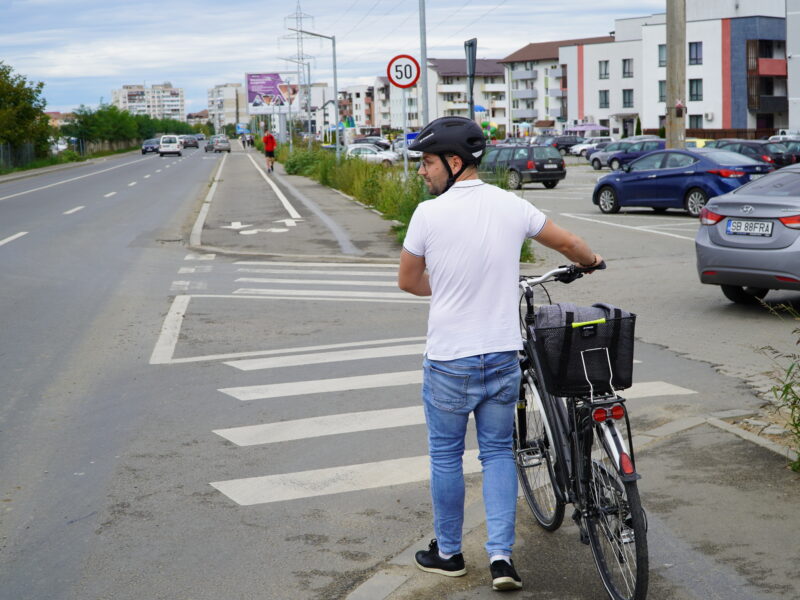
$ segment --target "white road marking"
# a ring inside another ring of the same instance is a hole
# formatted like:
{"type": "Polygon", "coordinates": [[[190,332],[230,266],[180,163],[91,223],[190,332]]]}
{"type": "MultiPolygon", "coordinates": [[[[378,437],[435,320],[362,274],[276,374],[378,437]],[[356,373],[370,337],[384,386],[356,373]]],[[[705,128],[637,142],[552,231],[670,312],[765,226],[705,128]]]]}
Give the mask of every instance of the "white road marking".
{"type": "Polygon", "coordinates": [[[277,185],[271,180],[253,158],[249,153],[247,156],[262,177],[270,186],[278,197],[282,204],[289,214],[292,219],[301,219],[301,216],[291,204],[277,185]]]}
{"type": "Polygon", "coordinates": [[[278,266],[301,267],[325,267],[334,268],[347,267],[370,268],[392,268],[397,269],[400,263],[384,263],[380,264],[364,263],[338,263],[312,262],[306,263],[274,261],[237,261],[233,264],[239,265],[262,266],[278,266]]]}
{"type": "Polygon", "coordinates": [[[50,188],[56,186],[99,174],[112,170],[140,162],[148,159],[144,158],[121,164],[116,166],[86,174],[50,184],[2,197],[0,197],[0,201],[10,199],[19,196],[50,188]]]}
{"type": "Polygon", "coordinates": [[[160,169],[158,169],[154,172],[159,173],[163,171],[160,169]]]}
{"type": "Polygon", "coordinates": [[[184,260],[214,260],[216,255],[212,253],[204,254],[192,253],[188,253],[184,258],[184,260]]]}
{"type": "Polygon", "coordinates": [[[397,270],[382,272],[358,271],[341,271],[337,270],[333,271],[319,270],[293,269],[271,269],[249,268],[239,268],[236,272],[263,274],[321,275],[331,275],[362,276],[374,276],[397,277],[397,270]]]}
{"type": "Polygon", "coordinates": [[[397,283],[393,281],[346,280],[303,279],[254,278],[243,277],[235,279],[235,283],[278,284],[296,284],[319,285],[338,285],[367,286],[388,287],[397,288],[397,283]]]}
{"type": "Polygon", "coordinates": [[[327,363],[411,355],[423,355],[425,348],[425,344],[409,344],[397,346],[390,346],[378,348],[371,348],[307,354],[299,354],[281,357],[249,359],[226,362],[225,364],[243,371],[248,371],[273,368],[306,365],[314,365],[327,363]]]}
{"type": "Polygon", "coordinates": [[[427,300],[418,300],[411,298],[410,294],[403,292],[368,292],[348,291],[326,290],[296,290],[256,288],[241,288],[234,291],[235,295],[259,295],[284,296],[288,297],[297,296],[320,298],[326,297],[331,298],[343,298],[354,299],[361,298],[369,300],[390,299],[404,300],[411,299],[418,301],[427,302],[427,300]]]}
{"type": "Polygon", "coordinates": [[[150,364],[163,364],[171,361],[178,339],[183,319],[189,303],[191,296],[185,295],[180,295],[175,297],[170,309],[165,318],[160,334],[150,358],[150,364]]]}
{"type": "Polygon", "coordinates": [[[688,240],[694,242],[696,238],[692,237],[683,236],[672,233],[658,231],[641,227],[626,225],[610,222],[595,218],[588,218],[569,213],[560,213],[560,216],[582,220],[595,223],[623,228],[646,233],[650,233],[688,240]]]}
{"type": "Polygon", "coordinates": [[[219,181],[222,170],[224,167],[227,156],[227,153],[219,164],[213,177],[213,181],[205,198],[203,204],[194,224],[190,236],[190,244],[193,246],[200,246],[202,231],[208,213],[219,181]]]}
{"type": "MultiPolygon", "coordinates": [[[[285,474],[212,482],[212,486],[240,505],[252,505],[372,489],[388,486],[427,481],[429,477],[429,457],[421,456],[285,474]]],[[[469,450],[464,453],[463,470],[465,474],[481,472],[481,466],[477,458],[478,450],[469,450]]]]}
{"type": "Polygon", "coordinates": [[[147,174],[142,177],[145,179],[149,178],[152,176],[149,174],[147,174]]]}
{"type": "Polygon", "coordinates": [[[28,232],[20,232],[1,240],[0,241],[0,246],[2,246],[24,236],[28,234],[28,232]]]}
{"type": "Polygon", "coordinates": [[[85,206],[78,206],[74,208],[67,211],[63,212],[64,215],[70,215],[75,213],[85,208],[85,206]]]}
{"type": "Polygon", "coordinates": [[[165,168],[170,168],[170,166],[172,165],[169,164],[165,165],[165,168]]]}
{"type": "Polygon", "coordinates": [[[199,265],[201,266],[187,267],[181,267],[178,271],[179,274],[208,273],[213,270],[213,267],[209,265],[199,265]]]}
{"type": "Polygon", "coordinates": [[[135,181],[128,183],[128,187],[131,187],[136,185],[138,183],[135,181]]]}
{"type": "Polygon", "coordinates": [[[411,407],[337,414],[295,420],[215,430],[213,432],[239,446],[246,446],[282,442],[367,431],[425,424],[424,408],[420,405],[411,407]]]}
{"type": "Polygon", "coordinates": [[[227,388],[218,390],[241,401],[261,400],[273,398],[344,391],[390,387],[418,384],[422,382],[422,368],[413,371],[395,372],[317,380],[310,380],[294,382],[227,388]]]}
{"type": "Polygon", "coordinates": [[[108,198],[113,196],[117,194],[117,192],[115,191],[113,192],[111,192],[104,195],[105,198],[108,198]]]}
{"type": "Polygon", "coordinates": [[[189,281],[179,280],[177,281],[173,281],[170,288],[170,291],[175,292],[185,292],[191,290],[203,290],[207,289],[207,282],[195,282],[189,281]]]}

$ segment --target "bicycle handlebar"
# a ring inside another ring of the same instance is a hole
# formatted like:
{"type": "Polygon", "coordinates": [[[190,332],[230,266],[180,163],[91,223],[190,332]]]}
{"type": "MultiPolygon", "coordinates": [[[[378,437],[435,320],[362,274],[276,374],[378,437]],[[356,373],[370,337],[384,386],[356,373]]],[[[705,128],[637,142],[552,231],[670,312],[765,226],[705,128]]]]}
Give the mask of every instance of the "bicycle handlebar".
{"type": "Polygon", "coordinates": [[[606,269],[606,264],[604,260],[597,265],[587,268],[576,265],[562,265],[548,272],[541,276],[534,277],[520,276],[519,286],[523,289],[527,287],[553,280],[567,284],[577,279],[581,278],[585,274],[593,271],[606,269]]]}

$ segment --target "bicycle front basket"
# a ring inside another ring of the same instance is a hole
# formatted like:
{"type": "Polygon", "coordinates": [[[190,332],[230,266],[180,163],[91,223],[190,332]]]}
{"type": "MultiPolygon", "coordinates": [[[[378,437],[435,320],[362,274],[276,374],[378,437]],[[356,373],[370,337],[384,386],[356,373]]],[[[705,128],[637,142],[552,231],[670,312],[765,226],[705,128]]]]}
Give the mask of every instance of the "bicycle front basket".
{"type": "Polygon", "coordinates": [[[574,313],[567,312],[567,323],[562,326],[535,328],[538,352],[543,360],[546,387],[550,393],[556,396],[573,396],[610,393],[632,386],[635,314],[622,317],[619,309],[614,310],[615,317],[594,319],[586,322],[574,322],[574,313]]]}

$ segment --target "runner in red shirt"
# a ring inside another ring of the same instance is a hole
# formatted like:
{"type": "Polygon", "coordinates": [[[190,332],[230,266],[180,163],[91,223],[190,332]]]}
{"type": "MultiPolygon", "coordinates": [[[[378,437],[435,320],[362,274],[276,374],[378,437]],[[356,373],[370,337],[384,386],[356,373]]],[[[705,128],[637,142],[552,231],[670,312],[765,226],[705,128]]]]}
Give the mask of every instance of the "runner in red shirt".
{"type": "Polygon", "coordinates": [[[274,172],[274,155],[276,147],[276,141],[273,135],[268,130],[262,139],[264,146],[264,150],[266,158],[266,163],[268,172],[274,172]]]}

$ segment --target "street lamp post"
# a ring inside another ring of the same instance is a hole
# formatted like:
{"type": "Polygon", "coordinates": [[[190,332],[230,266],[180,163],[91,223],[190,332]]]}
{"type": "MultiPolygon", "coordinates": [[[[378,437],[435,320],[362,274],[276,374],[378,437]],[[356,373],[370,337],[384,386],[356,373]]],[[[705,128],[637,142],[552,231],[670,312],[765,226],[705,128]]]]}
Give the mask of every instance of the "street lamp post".
{"type": "Polygon", "coordinates": [[[311,150],[311,123],[310,76],[310,62],[304,62],[289,58],[285,58],[283,59],[297,64],[300,66],[305,66],[307,74],[306,79],[306,106],[307,118],[308,150],[311,150]]]}
{"type": "Polygon", "coordinates": [[[332,44],[333,73],[334,81],[334,99],[336,103],[336,127],[335,131],[336,137],[336,157],[338,162],[340,155],[340,150],[339,127],[340,115],[338,97],[338,80],[336,60],[336,40],[335,35],[329,36],[299,29],[289,28],[290,30],[309,35],[331,40],[332,44]]]}

